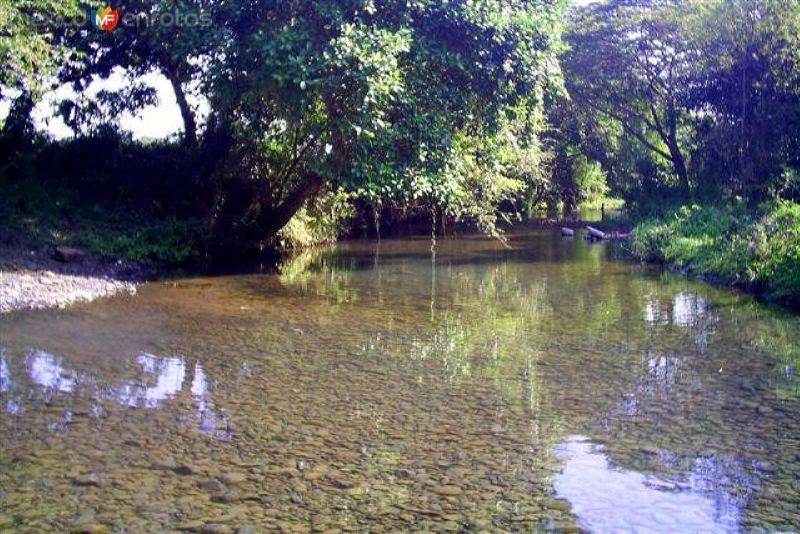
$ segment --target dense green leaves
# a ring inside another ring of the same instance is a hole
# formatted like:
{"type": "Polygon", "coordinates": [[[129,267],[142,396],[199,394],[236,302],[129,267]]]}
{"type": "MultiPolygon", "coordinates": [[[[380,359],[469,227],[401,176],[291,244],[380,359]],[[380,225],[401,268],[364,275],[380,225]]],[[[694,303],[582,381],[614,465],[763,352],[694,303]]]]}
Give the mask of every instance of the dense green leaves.
{"type": "Polygon", "coordinates": [[[301,1],[131,0],[120,7],[124,21],[111,33],[57,23],[83,6],[74,2],[0,0],[0,14],[6,22],[0,32],[1,86],[24,90],[8,122],[18,124],[29,115],[38,91],[57,78],[81,91],[93,80],[123,69],[132,81],[122,90],[62,103],[61,112],[73,129],[90,135],[123,110],[135,110],[153,102],[155,94],[140,83],[141,75],[156,71],[169,79],[183,117],[185,155],[198,166],[193,169],[197,216],[205,221],[210,240],[245,249],[271,239],[300,209],[312,214],[315,196],[323,194],[352,199],[378,215],[387,208],[406,214],[432,214],[441,221],[468,220],[498,236],[498,220],[519,210],[532,212],[544,204],[572,213],[578,205],[610,193],[625,197],[631,207],[643,209],[689,198],[757,202],[777,198],[796,199],[800,188],[800,5],[794,0],[607,0],[568,10],[564,0],[329,0],[301,1]],[[198,102],[208,103],[208,118],[198,114],[198,102]]]}
{"type": "Polygon", "coordinates": [[[563,57],[567,84],[574,102],[596,127],[611,121],[623,131],[602,132],[598,127],[600,153],[589,156],[603,164],[619,191],[640,207],[668,196],[718,201],[741,196],[754,204],[776,196],[796,199],[795,178],[800,161],[800,95],[798,25],[800,6],[795,0],[634,0],[608,0],[575,11],[567,40],[572,48],[563,57]]]}
{"type": "MultiPolygon", "coordinates": [[[[154,94],[141,84],[140,76],[157,71],[170,81],[183,117],[185,149],[204,154],[198,170],[210,233],[217,239],[248,246],[273,237],[308,200],[322,190],[345,192],[379,208],[387,206],[411,212],[425,211],[452,219],[470,219],[494,234],[500,204],[511,202],[543,177],[536,165],[545,160],[538,135],[544,126],[543,109],[545,99],[561,90],[559,59],[563,0],[461,0],[446,2],[427,0],[349,0],[220,2],[209,0],[132,0],[120,6],[121,24],[110,33],[62,24],[54,34],[21,15],[32,6],[47,13],[55,2],[1,3],[3,12],[15,21],[7,37],[26,35],[30,42],[7,41],[8,62],[22,67],[4,71],[6,85],[55,75],[81,92],[93,80],[123,70],[131,82],[121,91],[61,103],[62,116],[80,134],[90,134],[124,110],[136,110],[153,102],[154,94]],[[210,111],[207,120],[197,117],[196,101],[207,101],[210,111]],[[29,61],[46,46],[50,47],[41,64],[29,61]]],[[[33,98],[21,101],[19,116],[29,115],[33,98]]]]}
{"type": "Polygon", "coordinates": [[[0,0],[0,96],[3,96],[2,87],[17,89],[32,93],[37,93],[49,87],[47,77],[55,74],[59,65],[69,61],[69,49],[58,42],[58,38],[65,21],[79,12],[79,0],[0,0]]]}
{"type": "Polygon", "coordinates": [[[757,290],[773,300],[800,307],[800,205],[789,201],[763,205],[760,216],[752,216],[741,206],[734,208],[702,207],[697,205],[685,206],[662,218],[643,221],[634,230],[633,251],[644,258],[664,262],[691,273],[708,275],[721,281],[757,290]]]}
{"type": "MultiPolygon", "coordinates": [[[[221,54],[225,61],[209,69],[208,84],[217,124],[231,125],[237,162],[225,167],[225,176],[250,177],[261,182],[258,197],[247,213],[248,217],[235,224],[258,231],[285,220],[285,207],[294,208],[296,193],[312,189],[316,180],[350,191],[376,205],[431,210],[453,217],[469,217],[493,232],[497,205],[525,186],[518,180],[513,183],[502,173],[505,145],[494,140],[504,135],[510,116],[531,117],[543,106],[543,94],[558,87],[559,3],[498,1],[438,2],[305,2],[278,4],[263,2],[243,21],[223,7],[217,17],[228,22],[221,54]]],[[[527,125],[533,134],[519,140],[520,150],[536,146],[539,122],[527,125]]]]}

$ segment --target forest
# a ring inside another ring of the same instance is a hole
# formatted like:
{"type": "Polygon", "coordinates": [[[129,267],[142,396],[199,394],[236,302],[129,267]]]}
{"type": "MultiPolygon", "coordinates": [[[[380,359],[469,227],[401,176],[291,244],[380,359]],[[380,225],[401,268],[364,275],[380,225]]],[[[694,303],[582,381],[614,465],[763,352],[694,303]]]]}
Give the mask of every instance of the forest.
{"type": "Polygon", "coordinates": [[[109,8],[78,0],[0,0],[0,96],[9,109],[0,126],[0,216],[6,228],[45,240],[75,244],[105,255],[161,265],[197,268],[233,263],[353,235],[381,235],[411,223],[424,225],[436,236],[467,224],[501,240],[512,225],[542,218],[574,219],[583,206],[622,207],[620,218],[633,227],[630,249],[635,256],[751,290],[777,302],[800,305],[800,3],[796,0],[610,0],[576,4],[561,0],[241,0],[131,0],[109,8]],[[155,74],[168,80],[183,121],[180,135],[159,139],[136,139],[120,125],[120,117],[156,104],[159,96],[145,78],[155,74]],[[57,113],[74,135],[58,141],[34,124],[33,111],[55,89],[67,85],[75,96],[56,101],[57,113]],[[87,92],[90,85],[116,75],[125,76],[122,88],[87,92]]]}

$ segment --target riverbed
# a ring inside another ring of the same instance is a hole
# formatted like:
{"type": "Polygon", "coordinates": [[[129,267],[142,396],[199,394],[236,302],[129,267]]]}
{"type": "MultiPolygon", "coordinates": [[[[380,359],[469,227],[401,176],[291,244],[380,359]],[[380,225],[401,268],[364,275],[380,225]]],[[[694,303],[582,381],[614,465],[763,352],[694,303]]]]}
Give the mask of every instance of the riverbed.
{"type": "Polygon", "coordinates": [[[562,238],[556,228],[512,232],[509,247],[479,235],[442,239],[432,254],[428,238],[346,242],[327,250],[308,251],[286,261],[279,274],[225,276],[150,283],[137,292],[63,310],[23,311],[0,316],[0,531],[40,532],[79,529],[114,532],[197,531],[215,532],[587,530],[597,532],[725,532],[800,529],[800,376],[800,317],[756,303],[752,298],[627,261],[621,243],[594,243],[562,238]]]}

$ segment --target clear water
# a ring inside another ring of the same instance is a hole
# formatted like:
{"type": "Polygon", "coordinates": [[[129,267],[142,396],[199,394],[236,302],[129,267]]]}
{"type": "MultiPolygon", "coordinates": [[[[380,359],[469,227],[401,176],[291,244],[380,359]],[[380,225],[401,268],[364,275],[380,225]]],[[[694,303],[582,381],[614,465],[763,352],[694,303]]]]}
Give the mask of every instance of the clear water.
{"type": "Polygon", "coordinates": [[[334,249],[304,253],[285,263],[281,275],[231,276],[149,284],[134,297],[118,297],[66,310],[15,313],[0,317],[0,531],[63,531],[78,528],[123,532],[198,531],[475,530],[544,530],[614,532],[800,531],[800,410],[797,365],[800,360],[800,320],[740,295],[618,260],[614,249],[561,238],[557,231],[539,230],[513,234],[510,249],[480,236],[439,241],[435,257],[426,238],[346,243],[334,249]]]}

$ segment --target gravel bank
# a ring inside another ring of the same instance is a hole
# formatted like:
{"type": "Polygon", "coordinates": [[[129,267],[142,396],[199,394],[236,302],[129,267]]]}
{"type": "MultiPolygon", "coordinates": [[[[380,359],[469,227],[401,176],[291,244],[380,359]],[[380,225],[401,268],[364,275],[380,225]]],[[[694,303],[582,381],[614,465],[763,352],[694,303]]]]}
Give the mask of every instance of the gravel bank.
{"type": "Polygon", "coordinates": [[[123,291],[135,294],[137,284],[105,278],[62,274],[51,271],[21,271],[13,272],[1,271],[0,276],[0,314],[22,309],[38,309],[54,307],[65,307],[76,302],[86,302],[123,291]]]}
{"type": "Polygon", "coordinates": [[[62,307],[79,302],[85,302],[123,292],[131,294],[135,293],[136,287],[145,277],[145,270],[137,264],[110,260],[86,254],[78,260],[68,263],[56,261],[53,257],[53,246],[12,235],[0,236],[0,314],[17,310],[62,307]]]}

